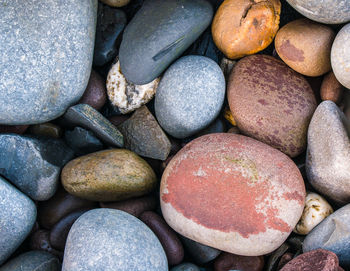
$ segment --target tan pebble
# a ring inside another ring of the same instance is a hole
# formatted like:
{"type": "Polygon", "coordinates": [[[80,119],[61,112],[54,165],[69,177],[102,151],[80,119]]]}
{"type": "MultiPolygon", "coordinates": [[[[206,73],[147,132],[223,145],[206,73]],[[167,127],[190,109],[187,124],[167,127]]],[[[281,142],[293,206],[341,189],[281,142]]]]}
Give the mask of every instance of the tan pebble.
{"type": "Polygon", "coordinates": [[[339,104],[343,95],[344,88],[339,82],[336,78],[333,72],[332,71],[325,75],[325,76],[322,83],[320,91],[321,98],[323,101],[326,100],[330,100],[338,104],[339,104]]]}

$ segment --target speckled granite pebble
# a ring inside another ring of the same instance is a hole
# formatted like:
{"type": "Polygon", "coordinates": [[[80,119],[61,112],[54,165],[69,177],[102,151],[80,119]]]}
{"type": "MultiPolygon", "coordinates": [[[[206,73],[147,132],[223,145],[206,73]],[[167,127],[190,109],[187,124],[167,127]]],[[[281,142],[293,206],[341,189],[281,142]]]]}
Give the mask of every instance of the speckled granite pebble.
{"type": "Polygon", "coordinates": [[[36,209],[35,204],[31,200],[2,178],[0,177],[0,226],[0,265],[4,263],[6,260],[17,248],[24,240],[30,232],[36,220],[36,209]]]}
{"type": "Polygon", "coordinates": [[[16,186],[23,192],[35,200],[46,200],[53,196],[56,191],[59,179],[60,172],[63,165],[73,158],[73,152],[62,140],[47,138],[37,138],[29,136],[23,136],[11,134],[2,134],[0,137],[0,173],[16,186]]]}
{"type": "Polygon", "coordinates": [[[60,1],[50,0],[30,0],[26,1],[14,0],[3,0],[0,6],[0,64],[1,68],[0,81],[0,124],[30,124],[46,122],[62,115],[67,108],[79,100],[85,90],[90,74],[94,44],[97,4],[97,0],[64,0],[60,1]]]}
{"type": "Polygon", "coordinates": [[[81,216],[73,225],[69,233],[65,250],[63,265],[62,271],[131,271],[144,271],[148,270],[157,271],[168,271],[168,266],[166,256],[162,247],[157,238],[149,228],[139,220],[133,216],[122,211],[101,208],[89,211],[81,216]]]}

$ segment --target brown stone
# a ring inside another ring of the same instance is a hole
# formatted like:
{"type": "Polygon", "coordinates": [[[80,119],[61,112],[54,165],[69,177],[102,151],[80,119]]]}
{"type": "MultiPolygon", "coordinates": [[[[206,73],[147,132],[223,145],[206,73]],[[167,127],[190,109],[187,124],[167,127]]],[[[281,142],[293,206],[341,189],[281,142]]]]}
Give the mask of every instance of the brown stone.
{"type": "Polygon", "coordinates": [[[320,91],[321,98],[323,101],[328,100],[330,100],[338,104],[340,103],[343,95],[344,88],[339,82],[336,78],[333,72],[332,71],[325,75],[325,76],[322,82],[321,88],[320,91]]]}
{"type": "Polygon", "coordinates": [[[26,131],[29,126],[30,125],[0,125],[0,134],[3,133],[9,133],[22,134],[26,131]]]}
{"type": "Polygon", "coordinates": [[[30,126],[29,131],[29,133],[34,135],[47,137],[56,138],[60,138],[62,135],[62,131],[61,127],[51,123],[41,123],[43,124],[38,124],[30,126]]]}
{"type": "Polygon", "coordinates": [[[115,115],[117,116],[112,116],[107,119],[111,122],[111,123],[117,127],[118,126],[131,117],[129,116],[131,115],[115,115]]]}
{"type": "Polygon", "coordinates": [[[229,253],[224,252],[219,255],[218,258],[215,259],[214,264],[214,270],[217,271],[228,271],[232,270],[249,271],[259,271],[263,270],[264,264],[264,258],[261,256],[254,256],[250,257],[246,256],[241,256],[229,253]]]}

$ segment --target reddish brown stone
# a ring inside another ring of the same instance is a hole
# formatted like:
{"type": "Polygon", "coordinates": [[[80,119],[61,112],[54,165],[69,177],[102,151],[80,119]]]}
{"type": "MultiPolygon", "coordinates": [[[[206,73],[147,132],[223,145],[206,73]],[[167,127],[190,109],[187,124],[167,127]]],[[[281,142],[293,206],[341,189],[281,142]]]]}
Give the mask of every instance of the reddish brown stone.
{"type": "Polygon", "coordinates": [[[223,252],[225,253],[221,253],[219,257],[215,259],[214,266],[214,270],[217,271],[227,271],[231,270],[250,271],[260,271],[263,269],[264,265],[264,258],[261,256],[252,256],[254,257],[241,256],[229,253],[223,252]]]}
{"type": "Polygon", "coordinates": [[[336,78],[333,72],[332,71],[325,75],[325,76],[322,82],[321,88],[320,91],[321,98],[323,101],[326,100],[330,100],[338,104],[339,104],[343,95],[344,88],[339,82],[336,78]]]}
{"type": "Polygon", "coordinates": [[[85,91],[83,95],[78,103],[82,103],[87,104],[96,109],[97,110],[101,109],[105,103],[107,99],[107,93],[106,89],[105,82],[101,76],[96,72],[92,69],[89,81],[85,91]]]}
{"type": "Polygon", "coordinates": [[[29,126],[30,125],[13,125],[15,126],[7,125],[0,125],[0,133],[9,133],[22,134],[26,131],[29,126]]]}

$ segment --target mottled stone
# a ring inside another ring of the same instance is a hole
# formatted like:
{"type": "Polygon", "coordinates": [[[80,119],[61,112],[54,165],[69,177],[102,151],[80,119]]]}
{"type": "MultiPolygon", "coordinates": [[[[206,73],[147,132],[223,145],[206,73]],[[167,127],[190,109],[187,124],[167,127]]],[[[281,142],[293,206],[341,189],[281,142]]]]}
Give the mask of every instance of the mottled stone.
{"type": "Polygon", "coordinates": [[[173,61],[178,57],[195,41],[211,22],[213,11],[210,3],[204,0],[183,0],[179,1],[167,0],[155,0],[151,1],[145,1],[142,7],[127,26],[124,32],[119,54],[121,69],[126,78],[132,83],[140,85],[146,84],[152,81],[160,75],[169,65],[173,61]]]}
{"type": "Polygon", "coordinates": [[[1,224],[0,231],[0,265],[4,263],[9,256],[16,250],[29,234],[36,220],[36,209],[35,205],[31,200],[2,178],[0,176],[0,220],[1,224]]]}
{"type": "Polygon", "coordinates": [[[330,72],[324,76],[320,89],[320,94],[321,98],[323,101],[328,100],[330,100],[337,104],[339,104],[341,101],[343,97],[343,93],[345,88],[341,85],[334,75],[333,71],[330,72]]]}
{"type": "Polygon", "coordinates": [[[0,90],[0,123],[12,125],[17,124],[31,124],[47,122],[62,115],[67,108],[78,101],[83,94],[87,84],[91,68],[94,43],[97,6],[97,0],[82,1],[78,0],[64,0],[60,1],[50,0],[29,0],[24,2],[17,0],[4,0],[0,6],[0,57],[1,61],[0,90]]]}
{"type": "Polygon", "coordinates": [[[191,263],[183,263],[181,264],[176,266],[170,269],[170,271],[200,271],[199,267],[191,263]]]}
{"type": "Polygon", "coordinates": [[[231,270],[250,271],[262,271],[264,266],[264,258],[261,256],[254,256],[250,257],[246,256],[242,256],[224,252],[215,259],[214,266],[214,270],[217,271],[227,271],[231,270]]]}
{"type": "Polygon", "coordinates": [[[225,133],[202,136],[192,141],[176,154],[163,173],[160,190],[161,207],[164,218],[173,229],[186,237],[201,243],[231,253],[246,256],[257,256],[269,253],[279,247],[287,238],[297,223],[303,211],[305,196],[305,188],[303,179],[297,167],[291,159],[281,152],[263,143],[245,136],[225,133]]]}
{"type": "MultiPolygon", "coordinates": [[[[333,43],[331,53],[331,62],[333,71],[338,81],[345,87],[350,89],[350,23],[342,28],[338,33],[333,43]]],[[[350,19],[350,0],[348,0],[348,5],[349,21],[350,19]]]]}
{"type": "Polygon", "coordinates": [[[157,91],[155,101],[155,109],[156,117],[159,123],[164,130],[176,138],[184,138],[194,134],[209,125],[218,115],[221,109],[224,100],[225,92],[225,80],[222,72],[219,66],[212,60],[208,58],[200,56],[186,56],[181,58],[169,67],[162,78],[157,91]]]}
{"type": "Polygon", "coordinates": [[[18,256],[7,263],[4,266],[0,267],[0,271],[61,271],[61,265],[59,261],[56,257],[49,253],[41,251],[29,251],[18,256]]]}
{"type": "Polygon", "coordinates": [[[65,114],[64,119],[75,125],[81,126],[92,131],[96,136],[107,144],[118,147],[123,147],[124,143],[123,136],[117,128],[112,124],[100,113],[96,110],[90,106],[86,104],[79,104],[69,108],[65,114]]]}
{"type": "Polygon", "coordinates": [[[40,124],[33,125],[29,128],[29,132],[30,134],[39,136],[55,138],[57,139],[61,137],[62,135],[62,128],[57,125],[50,123],[44,123],[40,124]]]}
{"type": "Polygon", "coordinates": [[[109,209],[96,209],[83,214],[73,225],[69,233],[65,250],[63,265],[62,271],[68,271],[72,270],[79,271],[94,271],[98,270],[111,271],[119,270],[122,271],[139,271],[143,270],[162,271],[168,271],[168,266],[166,256],[162,247],[157,238],[149,228],[139,220],[133,216],[121,211],[109,209]]]}
{"type": "Polygon", "coordinates": [[[323,101],[317,108],[310,123],[308,131],[308,146],[306,160],[306,169],[307,177],[312,186],[319,192],[329,197],[335,201],[343,205],[349,202],[350,198],[350,141],[348,136],[348,132],[350,128],[350,124],[343,113],[339,109],[336,104],[331,101],[323,101]]]}
{"type": "Polygon", "coordinates": [[[125,144],[125,148],[129,149],[142,156],[161,160],[165,160],[168,156],[170,152],[171,148],[171,144],[168,138],[161,128],[158,123],[154,117],[145,105],[137,110],[130,118],[122,123],[118,128],[124,136],[125,144]]]}
{"type": "Polygon", "coordinates": [[[57,188],[60,172],[63,165],[73,158],[73,152],[62,140],[47,138],[37,138],[29,136],[23,136],[11,134],[0,134],[0,173],[16,186],[23,192],[35,200],[46,200],[53,196],[57,188]]]}

